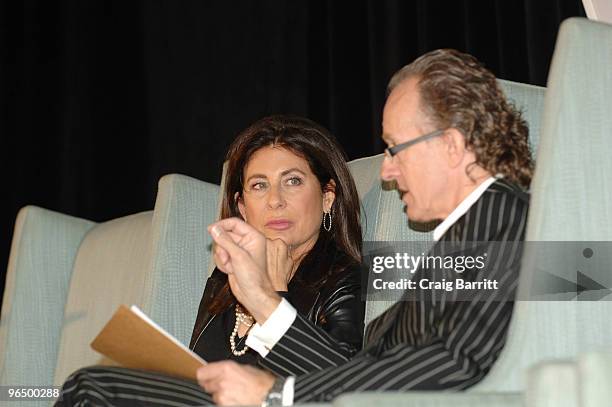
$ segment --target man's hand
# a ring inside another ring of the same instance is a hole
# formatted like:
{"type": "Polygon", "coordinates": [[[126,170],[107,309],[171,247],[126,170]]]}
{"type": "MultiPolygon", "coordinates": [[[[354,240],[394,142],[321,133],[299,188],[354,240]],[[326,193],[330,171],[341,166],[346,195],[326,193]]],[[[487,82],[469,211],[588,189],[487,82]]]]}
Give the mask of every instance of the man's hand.
{"type": "Polygon", "coordinates": [[[219,221],[209,226],[208,230],[216,244],[214,248],[214,259],[219,269],[229,275],[228,279],[232,292],[237,299],[253,316],[258,323],[263,324],[280,303],[281,299],[276,292],[267,274],[266,238],[255,229],[238,218],[227,218],[219,221]]]}
{"type": "Polygon", "coordinates": [[[280,239],[268,240],[266,245],[267,263],[267,273],[275,291],[288,291],[288,284],[291,279],[294,265],[294,261],[291,257],[289,249],[283,240],[280,239]]]}
{"type": "Polygon", "coordinates": [[[233,361],[222,361],[210,363],[198,369],[197,374],[198,383],[211,395],[214,402],[219,405],[260,405],[272,387],[276,378],[272,374],[248,365],[241,365],[233,361]]]}

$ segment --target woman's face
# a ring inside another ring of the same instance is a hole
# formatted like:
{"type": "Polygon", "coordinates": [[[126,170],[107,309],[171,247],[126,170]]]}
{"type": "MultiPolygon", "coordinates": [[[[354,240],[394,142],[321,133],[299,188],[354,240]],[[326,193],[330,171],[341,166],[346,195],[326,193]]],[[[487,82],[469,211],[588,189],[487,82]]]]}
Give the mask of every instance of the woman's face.
{"type": "Polygon", "coordinates": [[[329,212],[335,197],[332,187],[327,188],[324,194],[319,181],[310,169],[307,161],[284,148],[275,145],[258,149],[251,157],[244,169],[244,185],[243,198],[238,200],[238,206],[243,219],[270,239],[281,239],[289,246],[294,258],[303,254],[311,248],[317,240],[324,211],[329,212]]]}

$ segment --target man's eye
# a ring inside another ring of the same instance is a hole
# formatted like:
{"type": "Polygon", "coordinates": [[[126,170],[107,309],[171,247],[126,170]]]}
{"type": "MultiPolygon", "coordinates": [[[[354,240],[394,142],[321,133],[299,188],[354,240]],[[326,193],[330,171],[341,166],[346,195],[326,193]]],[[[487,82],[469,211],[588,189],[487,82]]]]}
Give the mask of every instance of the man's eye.
{"type": "Polygon", "coordinates": [[[303,184],[301,178],[297,177],[293,177],[291,178],[290,178],[286,181],[287,185],[295,186],[303,184]]]}

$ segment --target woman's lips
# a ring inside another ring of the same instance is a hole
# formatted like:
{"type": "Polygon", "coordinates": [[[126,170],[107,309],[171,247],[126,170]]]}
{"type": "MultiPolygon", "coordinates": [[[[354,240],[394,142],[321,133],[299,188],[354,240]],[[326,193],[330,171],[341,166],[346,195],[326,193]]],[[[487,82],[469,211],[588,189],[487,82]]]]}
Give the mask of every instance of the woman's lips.
{"type": "Polygon", "coordinates": [[[288,220],[284,219],[281,219],[277,220],[272,220],[266,223],[265,226],[270,229],[277,230],[285,230],[291,227],[292,226],[292,222],[288,220]]]}

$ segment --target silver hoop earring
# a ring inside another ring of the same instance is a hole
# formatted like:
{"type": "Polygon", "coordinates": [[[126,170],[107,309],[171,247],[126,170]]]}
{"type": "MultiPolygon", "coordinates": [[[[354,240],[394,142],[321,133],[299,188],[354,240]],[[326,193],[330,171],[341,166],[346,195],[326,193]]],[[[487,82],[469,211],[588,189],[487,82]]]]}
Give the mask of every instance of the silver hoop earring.
{"type": "Polygon", "coordinates": [[[328,232],[330,232],[332,227],[332,215],[331,211],[329,212],[324,212],[323,221],[323,228],[328,232]]]}

